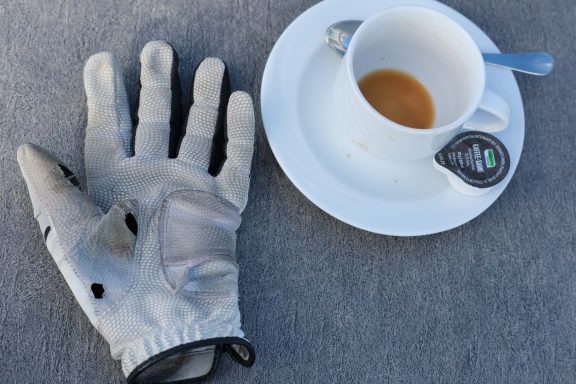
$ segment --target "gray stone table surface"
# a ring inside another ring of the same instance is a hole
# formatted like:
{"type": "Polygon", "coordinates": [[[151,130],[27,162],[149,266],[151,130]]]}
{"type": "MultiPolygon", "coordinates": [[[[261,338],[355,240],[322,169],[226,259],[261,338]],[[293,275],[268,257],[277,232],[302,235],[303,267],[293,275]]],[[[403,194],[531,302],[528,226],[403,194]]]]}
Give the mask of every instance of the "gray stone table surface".
{"type": "MultiPolygon", "coordinates": [[[[213,383],[574,383],[576,379],[576,172],[574,151],[576,143],[576,3],[572,0],[446,0],[449,4],[483,28],[504,51],[546,50],[555,55],[558,64],[552,76],[542,78],[517,75],[526,110],[526,135],[523,156],[508,189],[490,209],[468,224],[438,235],[410,238],[382,236],[361,231],[336,220],[308,201],[289,181],[277,163],[266,140],[259,112],[250,197],[239,232],[238,255],[241,265],[240,293],[244,329],[259,353],[255,366],[246,370],[224,357],[213,383]]],[[[123,383],[120,365],[110,357],[108,345],[91,326],[74,299],[44,245],[14,154],[19,143],[39,143],[60,156],[84,183],[83,145],[86,110],[82,79],[83,62],[92,54],[106,49],[119,56],[133,105],[137,93],[139,52],[148,40],[168,39],[181,55],[181,78],[190,79],[194,68],[205,56],[221,56],[229,65],[233,88],[250,91],[259,107],[259,90],[267,56],[287,25],[317,0],[90,1],[52,0],[1,0],[0,9],[0,383],[123,383]]]]}

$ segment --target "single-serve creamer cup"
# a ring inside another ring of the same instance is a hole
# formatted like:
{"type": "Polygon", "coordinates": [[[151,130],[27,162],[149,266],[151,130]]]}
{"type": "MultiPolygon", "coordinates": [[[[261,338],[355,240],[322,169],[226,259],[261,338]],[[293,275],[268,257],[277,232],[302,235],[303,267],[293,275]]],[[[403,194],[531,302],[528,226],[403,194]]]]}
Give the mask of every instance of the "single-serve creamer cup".
{"type": "Polygon", "coordinates": [[[422,159],[433,155],[450,141],[462,128],[486,132],[496,132],[505,129],[509,123],[510,106],[503,98],[486,88],[485,64],[481,52],[472,38],[459,24],[449,17],[432,9],[418,6],[399,6],[387,9],[366,19],[355,33],[338,70],[333,93],[335,112],[344,119],[348,138],[370,153],[383,158],[401,161],[422,159]],[[400,70],[413,76],[423,84],[432,97],[435,110],[435,120],[431,129],[416,129],[400,125],[382,115],[372,107],[362,94],[357,82],[368,73],[384,69],[400,70]]]}

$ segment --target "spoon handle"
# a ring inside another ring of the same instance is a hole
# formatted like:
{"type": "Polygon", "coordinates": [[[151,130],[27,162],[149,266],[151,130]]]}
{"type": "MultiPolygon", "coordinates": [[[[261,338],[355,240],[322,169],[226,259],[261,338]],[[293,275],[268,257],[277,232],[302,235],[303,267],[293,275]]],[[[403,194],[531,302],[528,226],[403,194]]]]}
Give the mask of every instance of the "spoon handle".
{"type": "Polygon", "coordinates": [[[554,64],[554,59],[550,54],[543,52],[530,52],[526,53],[494,54],[483,53],[484,60],[487,64],[510,69],[525,73],[543,76],[548,74],[552,71],[554,64]]]}

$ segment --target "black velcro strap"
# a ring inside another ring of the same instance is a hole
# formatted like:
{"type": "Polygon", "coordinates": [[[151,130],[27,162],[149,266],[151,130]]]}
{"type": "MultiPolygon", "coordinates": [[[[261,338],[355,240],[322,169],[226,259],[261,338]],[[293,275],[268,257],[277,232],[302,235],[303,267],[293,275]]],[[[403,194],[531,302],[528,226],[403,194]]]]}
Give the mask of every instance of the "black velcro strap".
{"type": "Polygon", "coordinates": [[[135,368],[130,374],[127,379],[128,384],[160,383],[163,384],[187,384],[203,382],[211,378],[216,368],[219,357],[224,350],[229,353],[233,360],[246,367],[252,366],[255,361],[255,351],[252,345],[244,339],[236,337],[225,337],[202,340],[177,346],[162,352],[150,358],[135,368]],[[213,349],[214,355],[211,367],[207,373],[201,376],[182,379],[178,379],[175,381],[162,381],[161,377],[157,375],[157,372],[162,372],[163,368],[169,369],[173,366],[173,362],[167,362],[170,360],[177,360],[178,356],[192,356],[194,350],[198,350],[207,347],[216,347],[213,349]]]}

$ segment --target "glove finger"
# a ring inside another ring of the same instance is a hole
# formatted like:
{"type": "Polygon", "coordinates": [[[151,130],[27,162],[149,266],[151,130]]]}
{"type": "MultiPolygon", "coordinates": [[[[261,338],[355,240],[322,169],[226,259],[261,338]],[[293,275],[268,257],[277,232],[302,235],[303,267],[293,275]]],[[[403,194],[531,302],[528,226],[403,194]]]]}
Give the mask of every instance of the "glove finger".
{"type": "Polygon", "coordinates": [[[225,140],[225,116],[227,101],[230,94],[230,85],[228,73],[224,62],[217,58],[207,58],[201,63],[196,71],[193,88],[193,103],[190,109],[185,134],[181,143],[178,158],[208,170],[214,175],[219,167],[223,157],[223,151],[225,140]]]}
{"type": "Polygon", "coordinates": [[[226,149],[226,153],[227,157],[217,178],[227,199],[233,203],[242,211],[246,205],[250,180],[250,170],[254,147],[255,122],[253,105],[251,97],[246,92],[236,92],[231,95],[228,107],[227,118],[227,123],[228,141],[226,149]]]}
{"type": "Polygon", "coordinates": [[[53,231],[59,233],[59,245],[65,249],[69,249],[79,241],[88,227],[95,219],[99,219],[101,215],[100,209],[95,205],[88,195],[78,188],[78,182],[72,172],[64,166],[52,155],[41,147],[31,144],[24,144],[18,148],[17,157],[21,170],[27,185],[34,210],[34,216],[40,223],[42,232],[47,240],[53,231]]]}
{"type": "Polygon", "coordinates": [[[161,41],[153,41],[146,44],[141,53],[141,73],[140,78],[141,86],[138,113],[139,124],[136,131],[135,144],[135,156],[151,156],[167,158],[175,152],[179,131],[181,127],[180,86],[178,71],[179,60],[177,54],[169,43],[161,41]]]}
{"type": "Polygon", "coordinates": [[[107,52],[103,52],[91,56],[85,65],[84,74],[84,81],[87,98],[88,112],[88,120],[85,145],[87,174],[92,174],[106,167],[109,162],[128,157],[131,153],[132,127],[128,99],[124,84],[121,65],[113,55],[107,52]]]}

